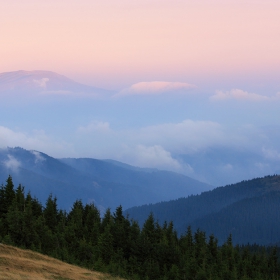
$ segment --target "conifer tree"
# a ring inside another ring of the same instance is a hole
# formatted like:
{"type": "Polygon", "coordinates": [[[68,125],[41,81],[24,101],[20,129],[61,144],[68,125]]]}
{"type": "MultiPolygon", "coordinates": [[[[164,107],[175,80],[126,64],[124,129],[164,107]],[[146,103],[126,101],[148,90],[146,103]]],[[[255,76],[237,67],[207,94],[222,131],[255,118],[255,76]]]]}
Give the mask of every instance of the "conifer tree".
{"type": "Polygon", "coordinates": [[[85,208],[84,209],[84,217],[83,217],[85,229],[84,235],[87,241],[91,243],[92,245],[96,245],[97,243],[98,237],[100,233],[101,221],[100,217],[100,213],[98,209],[92,204],[86,204],[85,208]]]}
{"type": "Polygon", "coordinates": [[[8,210],[12,203],[15,196],[14,183],[13,185],[12,177],[9,175],[6,181],[6,185],[1,187],[0,196],[0,218],[3,217],[5,217],[5,215],[8,211],[8,210]]]}
{"type": "Polygon", "coordinates": [[[98,249],[98,257],[101,258],[102,262],[107,265],[109,264],[111,259],[113,255],[113,237],[111,233],[111,226],[112,225],[108,224],[107,225],[105,228],[103,233],[99,236],[98,241],[97,247],[98,249]]]}
{"type": "Polygon", "coordinates": [[[57,199],[56,197],[53,198],[52,194],[50,194],[46,202],[46,205],[43,211],[45,222],[48,228],[53,232],[55,232],[55,229],[57,225],[58,219],[57,199]]]}

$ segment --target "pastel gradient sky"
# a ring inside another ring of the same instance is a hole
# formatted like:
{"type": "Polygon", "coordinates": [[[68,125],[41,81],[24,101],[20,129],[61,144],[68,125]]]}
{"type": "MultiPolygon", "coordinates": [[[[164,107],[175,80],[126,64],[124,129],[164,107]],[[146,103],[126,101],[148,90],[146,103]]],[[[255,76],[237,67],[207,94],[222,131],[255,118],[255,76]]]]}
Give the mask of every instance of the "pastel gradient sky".
{"type": "Polygon", "coordinates": [[[0,148],[19,146],[28,149],[41,151],[55,157],[77,157],[110,158],[141,167],[152,167],[179,172],[214,185],[220,185],[280,172],[280,0],[101,0],[10,0],[0,2],[0,148]],[[20,70],[48,70],[65,76],[79,83],[104,89],[96,92],[91,88],[76,84],[54,73],[37,71],[8,73],[20,70]]]}
{"type": "Polygon", "coordinates": [[[218,79],[237,82],[242,82],[244,78],[253,79],[263,77],[264,82],[268,83],[276,79],[276,73],[280,73],[280,2],[275,0],[229,0],[225,1],[217,0],[186,1],[146,0],[137,1],[125,0],[106,0],[102,1],[84,0],[51,0],[47,1],[33,0],[0,1],[0,28],[1,34],[0,57],[0,72],[19,70],[52,70],[84,83],[105,88],[119,89],[138,82],[155,80],[194,83],[200,82],[209,83],[218,79]]]}

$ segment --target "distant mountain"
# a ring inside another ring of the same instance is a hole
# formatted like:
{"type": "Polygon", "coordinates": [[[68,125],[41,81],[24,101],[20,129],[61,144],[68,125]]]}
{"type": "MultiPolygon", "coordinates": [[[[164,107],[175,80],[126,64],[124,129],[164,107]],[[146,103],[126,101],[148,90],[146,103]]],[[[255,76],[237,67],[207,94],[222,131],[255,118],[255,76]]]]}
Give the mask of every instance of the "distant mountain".
{"type": "Polygon", "coordinates": [[[176,200],[131,208],[126,210],[125,213],[142,224],[147,216],[152,212],[155,218],[161,223],[165,221],[173,221],[175,229],[181,234],[184,233],[189,225],[195,230],[199,228],[204,231],[209,235],[213,233],[221,243],[225,242],[230,233],[233,235],[233,242],[241,244],[251,243],[266,244],[264,245],[280,243],[280,176],[275,175],[273,176],[268,176],[221,187],[203,193],[199,195],[193,195],[186,198],[181,198],[176,200]]]}
{"type": "Polygon", "coordinates": [[[0,183],[4,183],[10,173],[16,186],[20,183],[35,196],[44,203],[50,193],[57,196],[60,208],[68,210],[76,199],[82,199],[84,203],[92,202],[103,211],[109,207],[114,210],[117,206],[122,205],[124,209],[137,205],[149,203],[154,203],[200,193],[213,187],[195,180],[183,175],[167,171],[160,171],[156,169],[144,169],[109,160],[101,160],[86,158],[75,159],[71,158],[61,159],[56,159],[38,151],[30,151],[20,148],[9,148],[0,150],[0,183]]]}
{"type": "Polygon", "coordinates": [[[62,75],[49,71],[27,71],[21,70],[19,71],[0,73],[0,93],[5,93],[9,94],[14,93],[26,93],[30,94],[34,93],[57,94],[79,94],[79,93],[96,95],[97,94],[104,94],[111,93],[111,91],[99,88],[89,86],[78,83],[62,75]]]}

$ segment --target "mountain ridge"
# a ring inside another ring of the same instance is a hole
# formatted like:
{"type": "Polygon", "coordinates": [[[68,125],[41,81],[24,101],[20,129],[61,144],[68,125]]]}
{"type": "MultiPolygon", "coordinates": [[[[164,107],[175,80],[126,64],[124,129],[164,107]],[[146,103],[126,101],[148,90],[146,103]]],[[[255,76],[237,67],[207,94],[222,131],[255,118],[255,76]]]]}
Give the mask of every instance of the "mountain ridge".
{"type": "Polygon", "coordinates": [[[128,209],[124,212],[142,225],[144,216],[152,212],[155,218],[160,223],[173,221],[174,227],[180,234],[184,233],[189,225],[194,229],[200,229],[207,232],[209,235],[213,233],[221,243],[225,241],[229,235],[235,232],[239,232],[238,236],[233,240],[237,243],[247,243],[272,244],[279,243],[280,229],[280,220],[277,224],[278,218],[274,215],[280,211],[280,175],[270,175],[262,178],[257,178],[250,180],[243,181],[238,183],[216,188],[212,190],[204,192],[198,195],[193,195],[186,198],[180,198],[176,200],[148,205],[139,206],[128,209]],[[263,228],[267,223],[267,229],[263,228]],[[270,236],[268,232],[274,232],[270,236]],[[264,213],[258,215],[253,213],[264,213]]]}
{"type": "Polygon", "coordinates": [[[92,202],[95,204],[103,211],[108,207],[113,209],[121,204],[124,209],[137,205],[168,200],[204,191],[214,187],[183,175],[168,171],[154,170],[147,172],[147,169],[142,170],[137,167],[133,168],[123,167],[106,161],[87,158],[76,159],[72,158],[64,159],[57,159],[36,151],[28,151],[22,148],[15,148],[0,149],[0,182],[4,183],[8,176],[11,175],[16,185],[20,183],[23,185],[42,201],[47,200],[46,193],[52,193],[57,195],[59,206],[67,210],[76,199],[82,199],[85,203],[92,202]]]}
{"type": "Polygon", "coordinates": [[[16,71],[0,73],[0,92],[4,93],[39,94],[58,94],[62,95],[77,94],[89,94],[93,95],[98,94],[111,94],[114,92],[112,91],[96,87],[86,85],[77,82],[65,76],[52,71],[40,70],[29,71],[21,70],[16,71]]]}

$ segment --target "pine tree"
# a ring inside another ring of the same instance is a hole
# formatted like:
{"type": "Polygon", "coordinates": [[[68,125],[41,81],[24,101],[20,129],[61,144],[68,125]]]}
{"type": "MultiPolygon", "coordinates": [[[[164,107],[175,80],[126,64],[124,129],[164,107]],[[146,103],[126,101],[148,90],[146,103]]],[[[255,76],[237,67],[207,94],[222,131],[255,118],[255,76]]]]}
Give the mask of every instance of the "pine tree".
{"type": "Polygon", "coordinates": [[[129,235],[130,224],[128,220],[123,216],[122,208],[123,207],[119,206],[113,215],[113,219],[114,221],[112,228],[113,237],[113,242],[114,250],[120,252],[121,251],[125,258],[128,259],[130,254],[129,241],[128,239],[129,235]]]}
{"type": "Polygon", "coordinates": [[[23,214],[23,230],[22,228],[23,243],[24,247],[29,248],[31,248],[32,244],[34,246],[38,244],[39,243],[37,233],[36,235],[35,227],[35,223],[36,219],[33,215],[32,206],[32,198],[29,192],[26,197],[25,208],[23,214]]]}
{"type": "Polygon", "coordinates": [[[21,207],[21,203],[19,203],[16,197],[15,197],[12,204],[9,208],[8,212],[6,216],[7,218],[6,220],[8,228],[8,235],[9,233],[11,239],[15,245],[19,246],[23,244],[24,239],[23,235],[24,215],[24,209],[23,211],[24,203],[23,201],[23,207],[21,207]]]}
{"type": "Polygon", "coordinates": [[[109,223],[105,228],[103,233],[99,236],[98,241],[97,247],[98,251],[98,257],[101,258],[102,262],[107,265],[109,264],[114,252],[113,247],[113,237],[111,233],[111,226],[109,223]]]}
{"type": "Polygon", "coordinates": [[[97,243],[98,237],[100,233],[101,222],[99,210],[92,204],[86,204],[84,211],[83,219],[84,223],[84,235],[87,241],[91,243],[94,247],[97,243]]]}
{"type": "MultiPolygon", "coordinates": [[[[6,185],[1,187],[0,192],[0,236],[4,237],[4,236],[8,235],[7,212],[8,213],[9,208],[12,204],[15,197],[15,193],[14,186],[12,179],[13,178],[9,175],[8,179],[6,181],[6,185]]],[[[11,239],[10,235],[8,239],[11,239]]]]}
{"type": "Polygon", "coordinates": [[[52,194],[50,194],[46,202],[46,205],[44,210],[43,211],[45,222],[47,226],[51,231],[51,232],[55,232],[56,227],[58,222],[58,214],[57,203],[57,199],[55,196],[53,199],[52,194]]]}
{"type": "Polygon", "coordinates": [[[14,199],[15,195],[14,185],[12,179],[13,178],[9,175],[6,181],[6,185],[1,187],[0,194],[0,218],[5,217],[5,215],[8,211],[8,210],[12,203],[14,199]]]}
{"type": "Polygon", "coordinates": [[[101,227],[100,225],[101,232],[102,234],[105,230],[105,229],[109,224],[111,228],[112,225],[113,223],[113,218],[111,214],[110,208],[108,208],[105,213],[103,218],[101,222],[101,227]]]}

